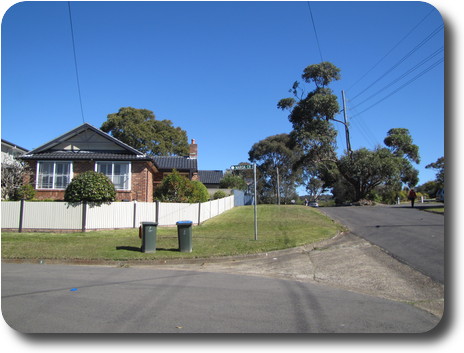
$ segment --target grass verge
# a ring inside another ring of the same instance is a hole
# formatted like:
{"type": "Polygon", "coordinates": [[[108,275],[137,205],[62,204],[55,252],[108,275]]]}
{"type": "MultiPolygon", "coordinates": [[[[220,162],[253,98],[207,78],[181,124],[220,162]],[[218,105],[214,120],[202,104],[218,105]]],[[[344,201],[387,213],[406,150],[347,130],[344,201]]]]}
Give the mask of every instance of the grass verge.
{"type": "Polygon", "coordinates": [[[78,233],[2,233],[2,259],[57,259],[100,260],[139,260],[206,257],[211,257],[257,253],[294,247],[318,241],[335,235],[341,228],[329,218],[312,208],[301,206],[258,205],[258,240],[254,241],[254,224],[253,207],[249,206],[237,207],[198,226],[194,226],[192,239],[193,249],[192,253],[182,253],[178,251],[177,228],[167,228],[159,227],[157,231],[156,252],[149,254],[140,252],[141,241],[138,236],[138,229],[127,229],[78,233]]]}

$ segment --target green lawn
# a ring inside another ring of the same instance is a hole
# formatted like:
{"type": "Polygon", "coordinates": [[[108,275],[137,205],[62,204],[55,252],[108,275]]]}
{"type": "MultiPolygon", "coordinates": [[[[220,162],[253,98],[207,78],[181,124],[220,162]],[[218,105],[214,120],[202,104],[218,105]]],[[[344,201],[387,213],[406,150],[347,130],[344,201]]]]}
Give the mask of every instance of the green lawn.
{"type": "Polygon", "coordinates": [[[194,226],[192,239],[193,247],[192,253],[180,253],[178,249],[177,228],[169,228],[159,227],[157,231],[157,252],[149,254],[140,252],[141,241],[138,236],[138,229],[129,229],[80,233],[2,233],[2,259],[30,259],[135,260],[206,257],[257,253],[299,246],[327,238],[336,234],[341,228],[324,215],[311,207],[296,206],[258,205],[258,241],[254,240],[253,206],[236,207],[198,226],[194,226]]]}

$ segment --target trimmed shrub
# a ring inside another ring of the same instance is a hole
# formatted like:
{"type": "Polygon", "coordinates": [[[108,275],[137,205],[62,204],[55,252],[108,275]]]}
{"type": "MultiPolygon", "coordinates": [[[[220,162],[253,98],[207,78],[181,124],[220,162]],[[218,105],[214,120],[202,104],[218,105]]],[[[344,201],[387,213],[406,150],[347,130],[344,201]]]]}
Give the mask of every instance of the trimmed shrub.
{"type": "Polygon", "coordinates": [[[225,192],[221,190],[216,191],[213,195],[213,198],[214,200],[224,198],[227,196],[225,192]]]}
{"type": "Polygon", "coordinates": [[[28,200],[32,200],[35,196],[36,192],[34,188],[31,184],[26,184],[21,186],[17,189],[15,191],[13,199],[16,200],[23,200],[21,199],[28,200]]]}
{"type": "Polygon", "coordinates": [[[193,203],[209,201],[209,194],[206,187],[200,181],[192,181],[181,175],[175,168],[172,173],[164,177],[160,185],[156,189],[154,195],[155,199],[164,202],[193,203]]]}
{"type": "Polygon", "coordinates": [[[78,175],[78,176],[73,179],[66,189],[64,197],[65,201],[74,203],[79,202],[88,202],[96,205],[100,205],[104,203],[109,203],[115,201],[116,195],[116,191],[113,183],[104,174],[93,171],[88,171],[78,175]]]}

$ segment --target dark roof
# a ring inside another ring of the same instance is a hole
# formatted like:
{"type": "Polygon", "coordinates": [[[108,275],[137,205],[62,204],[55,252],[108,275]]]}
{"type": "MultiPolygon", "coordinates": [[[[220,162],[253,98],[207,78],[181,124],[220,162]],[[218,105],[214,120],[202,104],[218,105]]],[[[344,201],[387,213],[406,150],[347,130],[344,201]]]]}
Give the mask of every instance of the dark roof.
{"type": "Polygon", "coordinates": [[[118,160],[122,161],[137,160],[142,160],[151,161],[152,159],[147,155],[141,152],[87,123],[84,123],[76,128],[54,139],[35,149],[24,154],[18,158],[25,160],[118,160]],[[120,147],[122,150],[112,151],[97,150],[83,151],[85,150],[69,151],[67,150],[53,151],[52,148],[87,130],[89,130],[96,134],[101,136],[120,147]]]}
{"type": "Polygon", "coordinates": [[[48,152],[31,154],[25,154],[18,158],[25,160],[117,160],[121,161],[138,160],[142,160],[151,161],[152,159],[145,155],[138,155],[130,154],[97,152],[75,151],[56,151],[52,152],[48,152]]]}
{"type": "Polygon", "coordinates": [[[44,152],[48,150],[62,142],[67,140],[72,137],[86,130],[90,130],[107,139],[126,150],[128,154],[144,155],[145,154],[124,143],[99,129],[87,123],[84,123],[76,128],[60,136],[29,152],[28,155],[44,152]]]}
{"type": "Polygon", "coordinates": [[[220,181],[223,177],[223,171],[219,170],[201,170],[199,171],[198,172],[200,181],[205,184],[219,184],[220,181]]]}
{"type": "Polygon", "coordinates": [[[159,170],[168,170],[172,169],[183,170],[188,170],[197,171],[197,159],[193,159],[188,157],[178,156],[156,156],[152,157],[155,165],[159,170]]]}

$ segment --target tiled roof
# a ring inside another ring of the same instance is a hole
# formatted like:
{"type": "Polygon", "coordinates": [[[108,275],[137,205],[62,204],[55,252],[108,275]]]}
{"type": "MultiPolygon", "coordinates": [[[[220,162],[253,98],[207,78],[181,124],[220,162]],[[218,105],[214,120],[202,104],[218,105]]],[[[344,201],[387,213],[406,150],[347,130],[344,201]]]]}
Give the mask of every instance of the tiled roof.
{"type": "Polygon", "coordinates": [[[25,154],[18,158],[25,160],[118,160],[122,161],[135,160],[152,160],[149,156],[145,155],[125,154],[116,153],[108,152],[97,152],[75,151],[76,152],[68,151],[56,151],[52,152],[48,152],[31,154],[25,154]]]}
{"type": "Polygon", "coordinates": [[[192,159],[188,157],[176,156],[154,156],[153,159],[155,164],[158,169],[163,170],[177,169],[178,170],[190,170],[197,171],[197,159],[192,159]]]}
{"type": "Polygon", "coordinates": [[[198,172],[200,181],[205,184],[219,184],[220,181],[223,177],[223,171],[219,170],[201,170],[199,171],[198,172]]]}

